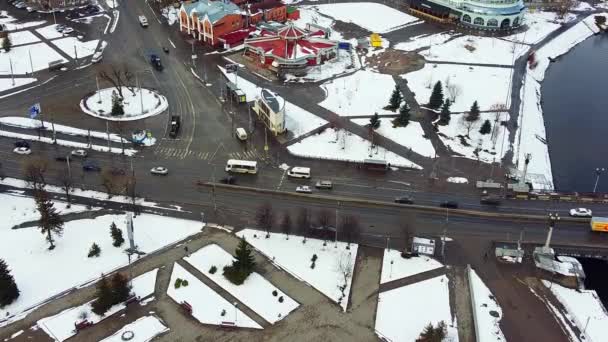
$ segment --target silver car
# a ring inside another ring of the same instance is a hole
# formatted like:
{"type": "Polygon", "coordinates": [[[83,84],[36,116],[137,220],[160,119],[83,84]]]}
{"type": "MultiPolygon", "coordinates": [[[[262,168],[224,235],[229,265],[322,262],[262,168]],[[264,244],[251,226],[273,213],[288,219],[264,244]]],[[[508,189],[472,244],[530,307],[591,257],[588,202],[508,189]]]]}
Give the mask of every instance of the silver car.
{"type": "Polygon", "coordinates": [[[156,167],[155,167],[150,170],[151,174],[160,175],[166,175],[168,174],[168,170],[166,167],[158,166],[156,167]]]}

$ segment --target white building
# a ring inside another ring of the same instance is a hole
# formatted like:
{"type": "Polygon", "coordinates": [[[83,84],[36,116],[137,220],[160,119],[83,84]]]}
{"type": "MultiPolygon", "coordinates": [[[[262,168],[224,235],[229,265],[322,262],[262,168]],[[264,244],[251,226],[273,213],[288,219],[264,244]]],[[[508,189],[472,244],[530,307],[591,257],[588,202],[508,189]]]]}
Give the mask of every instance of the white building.
{"type": "Polygon", "coordinates": [[[267,89],[262,89],[260,95],[254,101],[253,109],[257,114],[260,119],[273,134],[277,135],[285,132],[285,102],[283,98],[273,93],[267,89]]]}

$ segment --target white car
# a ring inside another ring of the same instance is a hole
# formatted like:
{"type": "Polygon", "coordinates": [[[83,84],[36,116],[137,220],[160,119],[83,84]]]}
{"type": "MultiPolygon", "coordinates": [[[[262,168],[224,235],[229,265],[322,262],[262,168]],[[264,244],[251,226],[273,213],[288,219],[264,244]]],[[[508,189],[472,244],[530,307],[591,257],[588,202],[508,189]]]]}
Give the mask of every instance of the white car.
{"type": "Polygon", "coordinates": [[[103,57],[103,51],[96,51],[93,55],[91,61],[92,63],[96,63],[100,62],[103,57]]]}
{"type": "Polygon", "coordinates": [[[62,31],[63,34],[66,35],[71,33],[74,32],[74,29],[70,27],[65,27],[62,31]]]}
{"type": "Polygon", "coordinates": [[[576,208],[570,210],[570,216],[575,217],[592,217],[592,212],[590,209],[582,208],[576,208]]]}
{"type": "Polygon", "coordinates": [[[29,148],[25,147],[18,147],[14,149],[13,152],[22,155],[27,155],[31,154],[31,150],[29,148]]]}
{"type": "Polygon", "coordinates": [[[305,185],[301,186],[299,186],[296,188],[296,192],[301,193],[312,193],[312,191],[310,187],[305,185]]]}
{"type": "Polygon", "coordinates": [[[168,174],[168,170],[166,167],[158,166],[156,167],[155,167],[150,170],[151,174],[162,175],[166,175],[168,174]]]}
{"type": "Polygon", "coordinates": [[[77,157],[86,158],[87,156],[87,152],[86,150],[78,149],[77,150],[73,150],[71,153],[71,155],[77,157]]]}

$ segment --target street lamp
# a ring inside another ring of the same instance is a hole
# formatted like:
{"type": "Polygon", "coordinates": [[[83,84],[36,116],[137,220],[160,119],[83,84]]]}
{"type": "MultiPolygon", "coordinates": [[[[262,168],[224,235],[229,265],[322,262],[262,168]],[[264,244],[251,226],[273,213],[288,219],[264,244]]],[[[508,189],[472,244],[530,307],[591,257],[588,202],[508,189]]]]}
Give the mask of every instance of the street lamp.
{"type": "Polygon", "coordinates": [[[593,190],[593,193],[595,193],[597,189],[598,184],[601,173],[602,173],[607,169],[603,168],[596,168],[595,170],[596,178],[593,190]]]}
{"type": "Polygon", "coordinates": [[[235,326],[237,322],[237,316],[238,308],[237,310],[238,303],[236,302],[233,303],[235,310],[235,326]]]}
{"type": "Polygon", "coordinates": [[[560,217],[558,213],[549,213],[548,216],[548,220],[549,230],[545,244],[543,247],[544,252],[546,253],[550,253],[550,244],[552,236],[552,233],[556,222],[560,220],[560,217]]]}

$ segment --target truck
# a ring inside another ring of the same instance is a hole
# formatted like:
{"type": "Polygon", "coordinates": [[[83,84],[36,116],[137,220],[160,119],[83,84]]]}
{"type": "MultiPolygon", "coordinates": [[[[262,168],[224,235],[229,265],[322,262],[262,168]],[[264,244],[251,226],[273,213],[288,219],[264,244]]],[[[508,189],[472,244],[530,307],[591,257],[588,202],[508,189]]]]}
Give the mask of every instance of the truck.
{"type": "Polygon", "coordinates": [[[140,23],[142,27],[146,27],[148,26],[148,22],[146,17],[144,15],[140,15],[138,18],[140,23]]]}
{"type": "Polygon", "coordinates": [[[169,134],[171,138],[176,138],[178,134],[181,124],[181,120],[180,116],[174,115],[171,116],[170,130],[169,134]]]}
{"type": "Polygon", "coordinates": [[[608,217],[592,217],[591,222],[590,220],[591,229],[592,231],[601,232],[608,232],[608,217]]]}
{"type": "Polygon", "coordinates": [[[161,60],[159,56],[155,54],[151,54],[150,57],[150,63],[154,66],[156,70],[161,71],[163,70],[163,66],[161,62],[161,60]]]}

